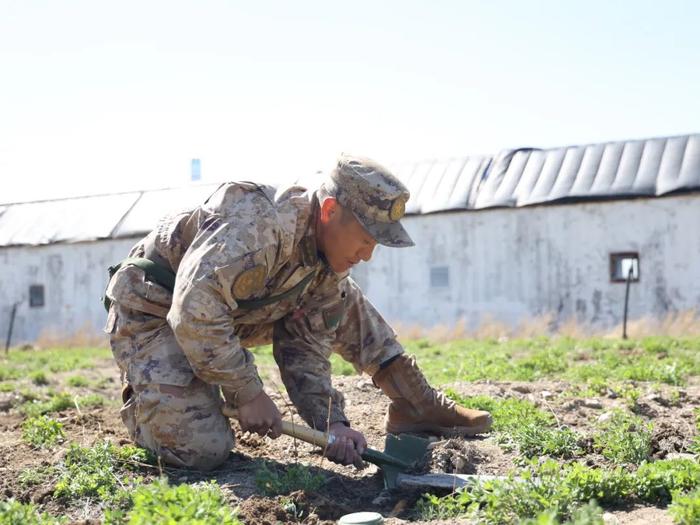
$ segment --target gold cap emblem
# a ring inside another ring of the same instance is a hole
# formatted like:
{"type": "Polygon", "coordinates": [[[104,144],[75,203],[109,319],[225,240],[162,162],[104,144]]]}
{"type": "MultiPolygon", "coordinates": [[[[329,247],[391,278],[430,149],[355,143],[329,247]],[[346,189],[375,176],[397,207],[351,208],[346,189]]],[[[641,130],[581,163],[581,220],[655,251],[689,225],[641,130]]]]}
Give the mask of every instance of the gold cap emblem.
{"type": "Polygon", "coordinates": [[[405,212],[405,205],[407,199],[403,196],[399,196],[394,200],[392,204],[389,212],[389,216],[392,221],[398,221],[404,216],[405,212]]]}
{"type": "Polygon", "coordinates": [[[267,272],[267,268],[263,265],[258,265],[242,272],[235,280],[232,288],[234,297],[237,299],[246,299],[256,292],[263,288],[267,272]]]}

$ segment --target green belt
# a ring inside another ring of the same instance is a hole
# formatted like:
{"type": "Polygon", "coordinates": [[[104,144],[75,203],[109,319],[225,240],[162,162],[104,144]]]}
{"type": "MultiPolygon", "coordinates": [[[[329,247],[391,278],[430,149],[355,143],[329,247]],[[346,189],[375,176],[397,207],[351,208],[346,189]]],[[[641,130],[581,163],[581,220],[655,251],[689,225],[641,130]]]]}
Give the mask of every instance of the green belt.
{"type": "MultiPolygon", "coordinates": [[[[116,265],[109,267],[108,271],[110,280],[117,271],[122,267],[126,265],[133,265],[143,270],[148,280],[158,284],[172,293],[174,289],[175,281],[175,275],[170,269],[145,258],[135,257],[131,257],[125,259],[116,265]]],[[[294,295],[298,295],[313,278],[316,274],[316,271],[310,273],[292,288],[280,294],[259,299],[243,300],[236,300],[238,307],[247,310],[254,310],[283,300],[294,295]]],[[[112,302],[105,293],[103,301],[106,310],[108,310],[112,302]]]]}

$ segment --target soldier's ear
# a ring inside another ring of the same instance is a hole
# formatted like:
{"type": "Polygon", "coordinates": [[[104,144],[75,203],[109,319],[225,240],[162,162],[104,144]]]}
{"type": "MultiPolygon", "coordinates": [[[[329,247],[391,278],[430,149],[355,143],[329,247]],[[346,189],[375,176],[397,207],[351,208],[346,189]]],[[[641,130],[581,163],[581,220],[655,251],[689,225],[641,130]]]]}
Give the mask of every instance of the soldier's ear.
{"type": "Polygon", "coordinates": [[[334,197],[328,197],[322,202],[320,210],[320,214],[321,222],[324,224],[330,223],[340,211],[340,207],[337,201],[334,197]]]}

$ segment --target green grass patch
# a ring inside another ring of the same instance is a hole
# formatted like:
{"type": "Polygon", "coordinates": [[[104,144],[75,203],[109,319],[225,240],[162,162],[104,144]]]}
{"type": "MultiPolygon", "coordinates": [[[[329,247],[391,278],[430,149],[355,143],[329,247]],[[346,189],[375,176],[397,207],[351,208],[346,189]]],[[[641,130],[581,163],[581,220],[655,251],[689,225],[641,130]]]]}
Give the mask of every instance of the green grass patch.
{"type": "Polygon", "coordinates": [[[70,409],[98,407],[105,405],[105,398],[98,394],[89,394],[85,396],[74,396],[67,392],[52,393],[48,398],[43,400],[37,399],[32,399],[21,405],[21,410],[28,416],[37,416],[66,410],[70,409]]]}
{"type": "Polygon", "coordinates": [[[36,448],[49,448],[65,439],[65,435],[62,423],[42,415],[42,416],[31,417],[22,424],[22,437],[25,442],[36,448]]]}
{"type": "Polygon", "coordinates": [[[409,341],[404,343],[407,351],[416,354],[419,364],[432,383],[439,385],[455,381],[500,380],[535,381],[539,379],[561,379],[603,388],[612,381],[650,381],[682,386],[691,375],[700,375],[700,337],[676,338],[663,338],[657,337],[623,341],[611,339],[593,338],[579,340],[565,337],[555,338],[540,337],[531,339],[517,339],[502,341],[493,339],[456,341],[440,344],[432,344],[425,340],[409,341]]]}
{"type": "Polygon", "coordinates": [[[562,465],[553,460],[542,462],[534,460],[520,472],[505,479],[476,482],[471,486],[444,497],[426,494],[416,507],[423,519],[469,517],[481,523],[496,525],[522,522],[527,519],[549,519],[543,523],[577,519],[577,510],[592,500],[604,505],[617,505],[625,502],[642,501],[661,505],[685,491],[693,490],[700,486],[700,465],[688,460],[664,460],[644,464],[635,472],[620,467],[610,470],[588,467],[578,463],[562,465]]]}
{"type": "Polygon", "coordinates": [[[228,505],[220,488],[214,481],[196,486],[184,484],[171,486],[164,478],[147,485],[140,485],[127,495],[130,509],[124,510],[108,510],[105,514],[105,525],[168,525],[179,523],[202,525],[242,525],[237,518],[235,510],[228,505]]]}
{"type": "Polygon", "coordinates": [[[0,392],[6,393],[8,392],[12,392],[16,390],[16,385],[14,382],[8,381],[4,381],[6,382],[0,382],[0,392]]]}
{"type": "Polygon", "coordinates": [[[315,473],[308,467],[298,464],[292,464],[283,470],[279,468],[270,466],[264,462],[261,467],[255,472],[255,482],[258,488],[267,496],[273,496],[286,494],[298,490],[302,490],[310,493],[319,489],[325,482],[325,477],[321,474],[315,473]]]}
{"type": "Polygon", "coordinates": [[[117,447],[105,440],[95,444],[91,447],[82,447],[73,443],[65,456],[63,464],[60,468],[60,476],[55,486],[54,494],[57,498],[70,501],[80,499],[100,500],[104,502],[115,502],[115,498],[123,500],[124,494],[118,491],[121,485],[119,481],[125,477],[118,472],[118,467],[123,465],[132,466],[136,463],[153,463],[155,458],[149,452],[134,446],[117,447]]]}
{"type": "Polygon", "coordinates": [[[26,469],[21,472],[18,478],[19,483],[24,487],[29,487],[43,484],[55,480],[58,474],[58,469],[54,466],[43,466],[39,467],[26,469]]]}
{"type": "Polygon", "coordinates": [[[621,411],[615,411],[609,419],[599,425],[599,430],[594,436],[594,446],[606,458],[618,464],[633,464],[637,465],[648,459],[651,452],[651,442],[653,427],[652,423],[646,423],[640,418],[621,411]]]}
{"type": "Polygon", "coordinates": [[[88,387],[89,383],[88,379],[83,376],[79,375],[75,375],[68,378],[67,383],[69,386],[78,388],[83,387],[88,387]]]}
{"type": "Polygon", "coordinates": [[[700,521],[700,489],[695,490],[686,494],[681,493],[674,496],[672,505],[667,509],[674,520],[674,523],[681,525],[697,525],[700,521]]]}
{"type": "Polygon", "coordinates": [[[0,525],[54,525],[61,524],[66,522],[65,518],[56,518],[51,516],[47,513],[42,513],[33,503],[21,503],[13,499],[0,502],[0,525]]]}
{"type": "Polygon", "coordinates": [[[112,357],[110,350],[105,348],[55,348],[42,350],[29,349],[25,350],[17,349],[12,349],[7,356],[0,359],[0,381],[24,379],[32,374],[44,373],[48,377],[53,373],[79,370],[93,367],[97,359],[106,359],[112,357]]]}
{"type": "Polygon", "coordinates": [[[575,432],[567,427],[556,427],[554,418],[551,413],[543,411],[531,402],[514,398],[496,398],[482,395],[469,397],[462,396],[448,388],[445,394],[449,397],[465,407],[489,411],[494,419],[494,429],[497,433],[497,439],[505,449],[512,449],[517,447],[520,453],[527,458],[546,455],[553,457],[569,458],[574,457],[582,453],[580,445],[582,438],[575,432]]]}
{"type": "Polygon", "coordinates": [[[49,384],[49,381],[44,371],[37,371],[30,374],[30,378],[33,384],[40,386],[44,386],[49,384]]]}

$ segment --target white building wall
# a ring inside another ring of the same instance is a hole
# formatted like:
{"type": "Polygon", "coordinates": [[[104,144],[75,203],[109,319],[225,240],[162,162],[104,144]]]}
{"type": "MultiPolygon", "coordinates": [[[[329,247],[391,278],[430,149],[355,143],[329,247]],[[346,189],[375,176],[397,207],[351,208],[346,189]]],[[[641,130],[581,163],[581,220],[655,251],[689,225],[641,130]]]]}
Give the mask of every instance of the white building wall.
{"type": "Polygon", "coordinates": [[[640,281],[630,286],[630,319],[648,315],[663,316],[670,312],[699,307],[700,300],[700,197],[696,195],[672,197],[446,213],[406,217],[404,223],[416,243],[415,247],[403,249],[378,247],[372,261],[353,269],[353,275],[371,300],[388,320],[428,327],[440,324],[452,324],[463,318],[473,327],[487,316],[510,324],[539,315],[552,314],[559,322],[570,318],[602,328],[614,325],[622,321],[625,284],[610,282],[609,255],[616,252],[640,252],[640,281]],[[430,287],[430,268],[438,266],[449,267],[449,287],[430,287]]]}
{"type": "Polygon", "coordinates": [[[86,330],[96,335],[101,331],[107,316],[100,302],[107,282],[107,268],[126,257],[136,238],[68,244],[57,244],[42,246],[0,248],[0,340],[4,348],[13,303],[19,303],[15,320],[12,339],[13,345],[35,341],[41,334],[64,335],[68,336],[86,330]],[[29,289],[30,285],[44,285],[44,307],[29,307],[29,289]]]}

